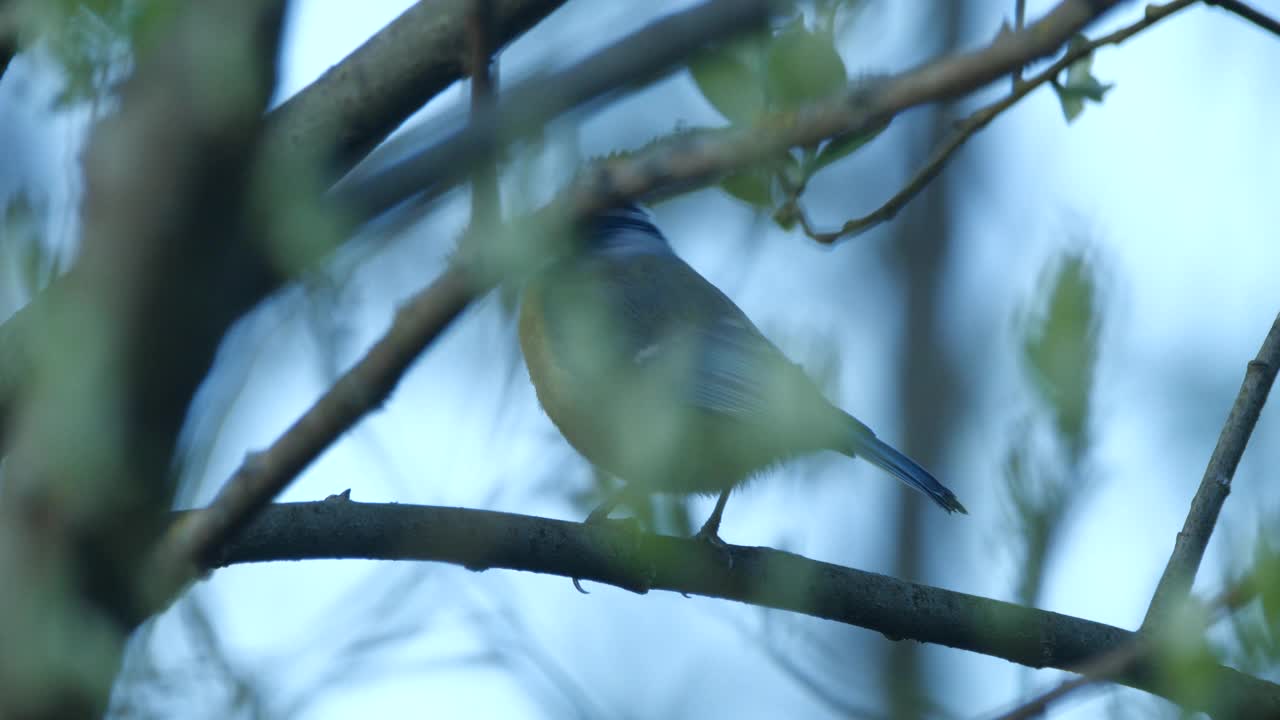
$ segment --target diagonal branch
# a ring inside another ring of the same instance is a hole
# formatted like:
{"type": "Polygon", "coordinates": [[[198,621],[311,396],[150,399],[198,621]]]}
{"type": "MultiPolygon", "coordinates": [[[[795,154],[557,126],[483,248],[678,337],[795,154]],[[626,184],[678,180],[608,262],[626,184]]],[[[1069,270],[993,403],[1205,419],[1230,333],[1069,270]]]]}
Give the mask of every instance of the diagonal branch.
{"type": "MultiPolygon", "coordinates": [[[[323,75],[268,115],[276,135],[272,140],[290,152],[313,152],[315,147],[331,145],[336,176],[345,173],[426,102],[457,81],[471,74],[467,33],[474,14],[475,0],[420,0],[323,75]]],[[[501,49],[563,5],[567,0],[487,0],[486,38],[490,53],[501,49]]]]}
{"type": "MultiPolygon", "coordinates": [[[[209,561],[212,568],[250,562],[336,558],[437,561],[457,564],[477,571],[502,568],[581,578],[640,591],[655,589],[726,599],[813,616],[870,629],[893,639],[934,643],[997,657],[1032,667],[1071,669],[1093,656],[1129,645],[1137,634],[1100,623],[821,562],[770,548],[727,546],[722,552],[696,540],[642,533],[624,520],[592,525],[489,511],[393,504],[357,503],[336,495],[325,502],[273,504],[209,561]]],[[[1226,717],[1280,714],[1280,687],[1225,667],[1209,664],[1213,693],[1194,699],[1195,708],[1226,717]]],[[[1117,681],[1161,696],[1187,701],[1154,667],[1120,671],[1117,681]]]]}
{"type": "Polygon", "coordinates": [[[1200,635],[1217,619],[1225,614],[1239,609],[1257,596],[1256,578],[1247,578],[1219,595],[1204,607],[1203,624],[1190,628],[1186,627],[1170,628],[1181,637],[1158,638],[1146,633],[1134,633],[1130,641],[1098,656],[1070,670],[1079,676],[1065,681],[999,716],[996,720],[1026,720],[1042,717],[1050,705],[1079,690],[1095,683],[1112,679],[1148,659],[1154,653],[1171,646],[1165,642],[1171,639],[1175,647],[1186,638],[1200,635]]]}
{"type": "Polygon", "coordinates": [[[1267,15],[1241,0],[1204,0],[1207,5],[1216,6],[1235,14],[1264,30],[1280,37],[1280,21],[1267,15]]]}
{"type": "Polygon", "coordinates": [[[1194,579],[1222,507],[1230,490],[1233,476],[1280,367],[1280,314],[1278,314],[1255,359],[1248,364],[1244,380],[1211,456],[1181,532],[1177,536],[1173,552],[1158,585],[1142,625],[1142,631],[1148,631],[1170,615],[1177,606],[1189,597],[1194,579]]]}
{"type": "Polygon", "coordinates": [[[856,237],[893,218],[930,183],[939,175],[947,162],[972,136],[984,129],[997,117],[1038,87],[1052,82],[1072,64],[1103,46],[1118,45],[1141,31],[1200,0],[1175,0],[1164,5],[1149,5],[1139,20],[1107,35],[1068,49],[1064,56],[1043,71],[1024,81],[1020,79],[1015,82],[1012,91],[1005,97],[975,111],[958,123],[950,136],[935,149],[925,164],[900,191],[879,207],[866,215],[846,221],[837,231],[818,231],[812,224],[795,199],[791,200],[797,218],[806,235],[817,242],[827,244],[856,237]]]}
{"type": "Polygon", "coordinates": [[[473,113],[466,125],[458,128],[450,118],[412,130],[394,144],[415,150],[374,170],[359,169],[335,187],[336,200],[362,218],[372,218],[415,196],[436,197],[465,178],[477,162],[485,162],[499,145],[537,129],[554,118],[580,106],[634,86],[672,68],[708,44],[762,26],[773,3],[769,0],[708,0],[690,9],[669,15],[573,65],[548,76],[535,76],[513,87],[484,112],[473,113]]]}
{"type": "MultiPolygon", "coordinates": [[[[679,179],[641,171],[646,153],[639,153],[627,176],[594,173],[582,178],[582,184],[605,181],[606,187],[594,196],[601,205],[623,198],[660,197],[714,182],[726,174],[770,159],[788,148],[811,145],[833,137],[868,132],[909,108],[959,97],[1007,75],[1020,66],[1057,52],[1067,40],[1117,4],[1121,0],[1061,0],[1049,14],[1021,31],[1003,34],[983,49],[949,55],[896,75],[855,81],[844,93],[793,112],[766,117],[756,127],[696,133],[657,145],[650,154],[669,153],[674,147],[693,157],[679,158],[679,179]],[[716,140],[701,146],[690,142],[697,137],[716,140]]],[[[620,64],[635,54],[643,57],[653,42],[668,53],[681,41],[689,42],[687,21],[664,28],[661,37],[601,55],[591,73],[560,73],[550,78],[538,78],[512,90],[491,114],[441,138],[432,127],[432,144],[391,165],[343,181],[336,198],[364,217],[375,216],[417,195],[436,196],[460,182],[472,164],[510,136],[568,110],[621,84],[604,82],[612,74],[635,79],[628,67],[605,67],[603,57],[620,64]]],[[[722,24],[734,21],[711,2],[686,14],[704,11],[707,17],[720,16],[722,24]]]]}

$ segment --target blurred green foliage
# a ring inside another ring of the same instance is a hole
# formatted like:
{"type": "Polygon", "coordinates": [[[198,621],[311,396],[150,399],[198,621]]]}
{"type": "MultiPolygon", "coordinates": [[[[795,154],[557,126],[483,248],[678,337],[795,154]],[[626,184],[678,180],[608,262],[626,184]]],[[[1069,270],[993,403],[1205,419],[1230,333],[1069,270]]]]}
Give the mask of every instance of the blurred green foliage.
{"type": "MultiPolygon", "coordinates": [[[[1089,53],[1070,65],[1067,69],[1065,81],[1054,81],[1053,86],[1061,104],[1064,115],[1068,123],[1073,122],[1083,111],[1086,101],[1101,103],[1106,93],[1113,88],[1114,84],[1100,82],[1092,73],[1093,55],[1089,53]]],[[[1068,42],[1068,52],[1074,52],[1089,42],[1088,38],[1078,33],[1068,42]]]]}
{"type": "Polygon", "coordinates": [[[1270,528],[1276,528],[1276,517],[1272,516],[1263,518],[1259,526],[1251,558],[1247,566],[1234,572],[1238,579],[1223,584],[1233,589],[1227,595],[1238,602],[1254,597],[1260,600],[1256,607],[1239,607],[1229,616],[1229,638],[1232,644],[1227,650],[1230,662],[1250,674],[1261,675],[1274,672],[1280,665],[1280,550],[1275,547],[1270,528]]]}
{"type": "Polygon", "coordinates": [[[1037,603],[1048,560],[1068,513],[1085,489],[1084,462],[1090,442],[1089,426],[1098,350],[1098,332],[1101,320],[1097,269],[1082,251],[1067,251],[1049,261],[1029,309],[1023,312],[1019,330],[1021,359],[1039,407],[1022,423],[1009,447],[1005,468],[1006,490],[1014,521],[1020,562],[1015,597],[1024,604],[1037,603]]]}
{"type": "Polygon", "coordinates": [[[63,106],[101,96],[110,90],[111,84],[127,70],[134,51],[143,47],[155,37],[157,28],[165,23],[182,4],[160,0],[17,0],[23,36],[20,44],[25,48],[38,43],[44,44],[65,71],[65,83],[57,103],[63,106]]]}
{"type": "MultiPolygon", "coordinates": [[[[771,32],[756,34],[709,51],[690,62],[689,70],[703,97],[734,125],[752,125],[768,114],[791,112],[809,103],[840,93],[849,82],[846,67],[836,47],[836,36],[852,22],[863,3],[855,0],[828,0],[824,2],[798,3],[795,12],[771,32]]],[[[810,178],[823,168],[855,152],[883,130],[883,126],[868,132],[835,138],[817,146],[789,151],[763,166],[729,176],[720,185],[727,193],[760,210],[786,206],[802,193],[810,178]]],[[[794,213],[776,212],[773,219],[786,229],[795,223],[794,213]]]]}
{"type": "Polygon", "coordinates": [[[58,255],[45,245],[42,224],[47,214],[45,205],[24,192],[19,192],[8,199],[3,209],[3,219],[0,225],[0,288],[12,282],[18,297],[0,297],[0,301],[21,304],[48,285],[58,272],[59,260],[58,255]]]}
{"type": "Polygon", "coordinates": [[[1072,462],[1079,462],[1088,443],[1090,404],[1097,365],[1099,317],[1100,313],[1096,270],[1082,253],[1067,253],[1049,271],[1044,286],[1047,290],[1045,310],[1038,316],[1031,317],[1025,329],[1023,344],[1023,358],[1032,378],[1034,388],[1053,416],[1057,434],[1064,444],[1072,462]]]}

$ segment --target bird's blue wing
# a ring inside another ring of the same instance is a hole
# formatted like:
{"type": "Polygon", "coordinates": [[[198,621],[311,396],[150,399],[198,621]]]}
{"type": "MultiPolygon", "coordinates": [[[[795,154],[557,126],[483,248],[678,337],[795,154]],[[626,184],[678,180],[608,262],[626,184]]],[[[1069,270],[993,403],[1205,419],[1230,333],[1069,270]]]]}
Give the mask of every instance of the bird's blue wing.
{"type": "Polygon", "coordinates": [[[607,291],[617,319],[619,341],[637,373],[648,367],[661,367],[677,353],[682,376],[676,380],[682,386],[681,398],[691,406],[707,411],[748,420],[768,415],[771,384],[779,374],[790,375],[797,370],[730,299],[675,255],[654,255],[632,256],[614,261],[596,258],[596,271],[607,291]]]}

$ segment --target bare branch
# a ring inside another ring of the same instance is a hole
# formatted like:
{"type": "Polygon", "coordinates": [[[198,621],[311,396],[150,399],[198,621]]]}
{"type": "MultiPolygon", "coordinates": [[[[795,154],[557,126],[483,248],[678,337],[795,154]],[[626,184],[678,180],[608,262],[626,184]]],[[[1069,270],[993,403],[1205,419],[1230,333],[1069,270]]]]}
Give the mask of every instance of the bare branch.
{"type": "Polygon", "coordinates": [[[1239,16],[1272,34],[1280,36],[1280,21],[1270,17],[1241,0],[1204,0],[1207,5],[1220,7],[1239,16]]]}
{"type": "Polygon", "coordinates": [[[1229,492],[1233,476],[1280,367],[1280,314],[1278,314],[1255,359],[1248,364],[1245,377],[1210,459],[1181,532],[1177,536],[1174,549],[1158,585],[1142,625],[1144,633],[1155,627],[1189,596],[1194,579],[1222,507],[1229,492]]]}
{"type": "MultiPolygon", "coordinates": [[[[1131,642],[1104,653],[1071,670],[1080,676],[1066,681],[999,716],[996,720],[1026,720],[1042,716],[1050,705],[1075,692],[1094,683],[1113,679],[1119,675],[1134,668],[1138,663],[1147,661],[1160,645],[1152,635],[1140,632],[1133,635],[1131,642]]],[[[1255,578],[1249,577],[1220,594],[1205,606],[1204,625],[1195,628],[1181,627],[1167,629],[1180,634],[1183,638],[1203,633],[1220,615],[1237,610],[1255,597],[1258,589],[1255,578]]]]}
{"type": "Polygon", "coordinates": [[[317,457],[369,411],[382,403],[418,355],[465,307],[469,299],[469,284],[461,271],[451,270],[412,298],[398,310],[389,331],[301,417],[265,451],[251,454],[227,482],[205,512],[185,516],[181,522],[174,524],[165,540],[157,545],[152,574],[167,595],[187,581],[203,558],[229,539],[317,457]]]}
{"type": "MultiPolygon", "coordinates": [[[[1097,655],[1130,645],[1139,635],[1104,624],[852,569],[766,548],[729,546],[722,552],[696,540],[642,533],[623,520],[591,525],[498,512],[395,504],[365,504],[339,496],[320,502],[271,505],[241,533],[209,560],[211,568],[249,562],[335,558],[436,561],[457,564],[476,570],[503,568],[580,578],[640,591],[663,590],[726,599],[813,616],[870,629],[893,639],[934,643],[997,657],[1032,667],[1071,669],[1097,655]]],[[[1214,692],[1201,699],[1201,709],[1222,717],[1271,716],[1280,711],[1280,687],[1220,665],[1208,666],[1214,692]]],[[[1166,697],[1186,700],[1150,667],[1118,673],[1118,682],[1166,697]]]]}
{"type": "Polygon", "coordinates": [[[363,218],[371,218],[419,194],[434,197],[464,179],[475,163],[489,157],[498,145],[542,126],[550,120],[584,104],[621,91],[673,67],[709,43],[734,36],[764,23],[773,0],[709,0],[690,9],[667,16],[564,70],[546,76],[528,79],[509,91],[487,112],[473,115],[465,126],[457,129],[450,118],[408,132],[395,144],[416,150],[376,170],[358,170],[335,187],[335,199],[363,218]]]}

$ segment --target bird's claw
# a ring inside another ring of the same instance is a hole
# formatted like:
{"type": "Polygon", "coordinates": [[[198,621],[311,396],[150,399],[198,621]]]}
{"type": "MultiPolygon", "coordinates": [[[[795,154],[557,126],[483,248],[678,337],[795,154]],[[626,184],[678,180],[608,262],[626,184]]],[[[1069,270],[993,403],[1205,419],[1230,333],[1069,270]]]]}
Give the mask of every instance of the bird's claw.
{"type": "Polygon", "coordinates": [[[706,544],[721,555],[724,559],[727,569],[732,570],[734,566],[733,555],[728,544],[718,535],[717,528],[711,527],[704,525],[692,538],[706,544]]]}

